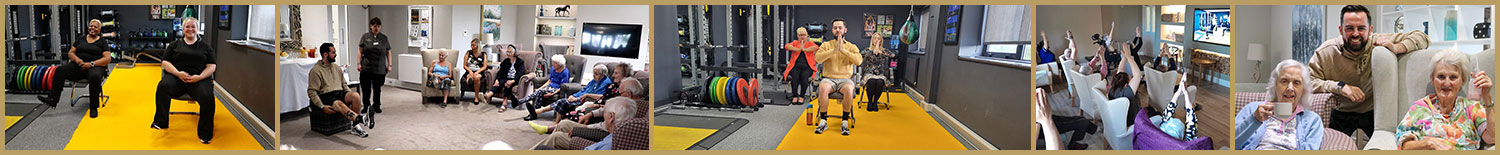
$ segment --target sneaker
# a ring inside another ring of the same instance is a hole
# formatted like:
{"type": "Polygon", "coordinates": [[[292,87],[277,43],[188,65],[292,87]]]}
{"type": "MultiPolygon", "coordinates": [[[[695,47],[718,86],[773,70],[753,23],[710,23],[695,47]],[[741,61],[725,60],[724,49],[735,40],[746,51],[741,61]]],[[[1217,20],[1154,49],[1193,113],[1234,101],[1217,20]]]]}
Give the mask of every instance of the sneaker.
{"type": "Polygon", "coordinates": [[[89,110],[89,117],[92,118],[97,118],[98,116],[98,111],[96,110],[89,110]]]}
{"type": "Polygon", "coordinates": [[[370,109],[375,113],[383,113],[383,110],[377,106],[377,107],[370,109]]]}
{"type": "Polygon", "coordinates": [[[361,138],[367,138],[369,135],[362,126],[356,125],[351,129],[351,133],[361,138]]]}
{"type": "Polygon", "coordinates": [[[546,134],[548,126],[541,125],[534,122],[528,122],[531,128],[539,134],[546,134]]]}
{"type": "Polygon", "coordinates": [[[200,142],[203,144],[210,144],[211,142],[211,140],[205,139],[200,139],[200,142]]]}
{"type": "Polygon", "coordinates": [[[844,120],[843,122],[842,120],[842,135],[846,136],[850,134],[850,127],[849,122],[848,120],[844,120]]]}
{"type": "Polygon", "coordinates": [[[827,128],[826,123],[827,123],[826,119],[821,119],[823,120],[820,120],[816,128],[815,129],[815,134],[820,134],[824,132],[827,128]]]}
{"type": "Polygon", "coordinates": [[[361,123],[365,124],[369,129],[374,129],[375,127],[374,119],[373,117],[375,116],[368,114],[364,114],[366,115],[361,115],[363,121],[361,123]]]}
{"type": "Polygon", "coordinates": [[[159,130],[166,129],[166,127],[165,126],[157,125],[159,124],[152,123],[150,127],[153,129],[159,130]]]}

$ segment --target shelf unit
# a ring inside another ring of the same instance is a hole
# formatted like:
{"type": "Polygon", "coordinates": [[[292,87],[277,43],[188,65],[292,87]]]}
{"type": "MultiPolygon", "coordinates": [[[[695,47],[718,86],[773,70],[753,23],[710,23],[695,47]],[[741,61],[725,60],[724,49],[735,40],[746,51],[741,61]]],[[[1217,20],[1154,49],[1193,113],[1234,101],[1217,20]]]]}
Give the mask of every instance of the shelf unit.
{"type": "Polygon", "coordinates": [[[1469,53],[1476,53],[1494,47],[1493,32],[1489,38],[1476,38],[1473,34],[1473,29],[1476,24],[1487,22],[1493,27],[1493,18],[1485,22],[1485,8],[1492,8],[1492,5],[1388,5],[1379,7],[1375,10],[1380,15],[1373,17],[1377,19],[1376,33],[1391,33],[1415,31],[1425,31],[1432,43],[1429,49],[1439,49],[1454,48],[1469,53]],[[1449,34],[1444,30],[1449,25],[1445,22],[1449,11],[1456,11],[1456,33],[1449,34]],[[1403,29],[1396,29],[1397,18],[1402,18],[1403,29]],[[1446,39],[1451,36],[1455,38],[1451,40],[1446,39]],[[1424,22],[1428,23],[1424,29],[1424,22]]]}
{"type": "Polygon", "coordinates": [[[579,21],[576,17],[579,7],[578,5],[536,5],[536,9],[533,13],[537,16],[535,24],[538,24],[531,27],[538,28],[537,34],[533,34],[538,45],[552,45],[573,46],[577,46],[577,37],[579,21]],[[558,12],[557,9],[567,7],[567,12],[558,12]],[[541,31],[541,26],[545,26],[551,31],[541,31]],[[549,32],[544,34],[542,32],[549,32]]]}

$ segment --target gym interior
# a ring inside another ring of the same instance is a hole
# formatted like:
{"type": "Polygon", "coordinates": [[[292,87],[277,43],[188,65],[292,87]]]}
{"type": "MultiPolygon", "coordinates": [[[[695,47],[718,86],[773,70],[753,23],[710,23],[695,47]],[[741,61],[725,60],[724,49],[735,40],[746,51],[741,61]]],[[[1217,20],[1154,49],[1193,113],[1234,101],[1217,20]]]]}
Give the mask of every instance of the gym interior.
{"type": "MultiPolygon", "coordinates": [[[[536,120],[530,120],[527,105],[537,109],[589,88],[604,87],[595,81],[619,81],[627,78],[596,78],[596,65],[608,66],[609,71],[599,77],[610,77],[615,73],[637,79],[643,88],[649,79],[647,72],[650,55],[645,45],[649,36],[650,7],[638,5],[293,5],[281,7],[282,46],[279,111],[284,128],[279,147],[284,150],[503,150],[582,149],[593,144],[612,144],[614,149],[645,149],[649,121],[644,113],[617,117],[630,119],[631,123],[615,122],[618,129],[595,136],[542,131],[561,122],[576,121],[595,126],[604,126],[600,113],[587,122],[574,111],[556,110],[537,113],[536,120]],[[324,82],[347,84],[349,93],[359,92],[364,109],[344,114],[360,116],[363,121],[342,117],[310,102],[321,99],[309,97],[310,91],[311,71],[324,63],[331,63],[344,79],[324,82]],[[365,35],[373,33],[372,25],[379,28],[378,33],[391,38],[385,43],[370,42],[365,35]],[[480,73],[485,84],[477,87],[466,82],[470,73],[480,73]],[[553,97],[532,90],[551,87],[554,83],[562,85],[553,97]],[[560,133],[571,145],[546,145],[560,133]],[[539,97],[531,102],[513,101],[504,96],[527,97],[535,94],[539,97]],[[321,53],[327,43],[336,55],[329,59],[321,53]],[[496,78],[513,74],[503,68],[513,68],[520,79],[496,78]],[[549,80],[563,67],[568,71],[557,81],[549,80]],[[373,60],[389,67],[362,67],[373,60]],[[502,83],[514,83],[504,91],[493,87],[502,83]],[[370,49],[380,49],[377,59],[371,59],[370,49]],[[523,67],[506,67],[501,64],[519,64],[523,67]],[[437,76],[436,71],[453,77],[447,78],[437,76]],[[358,91],[362,87],[371,87],[372,91],[358,91]],[[605,135],[613,135],[613,139],[600,139],[605,135]],[[372,69],[387,70],[383,75],[372,69]],[[628,64],[628,68],[620,68],[618,64],[628,64]]],[[[644,92],[636,97],[613,97],[635,99],[639,111],[650,109],[644,92]]]]}
{"type": "Polygon", "coordinates": [[[274,34],[270,28],[274,22],[274,6],[213,5],[9,5],[6,20],[6,59],[5,90],[6,150],[273,150],[275,132],[274,93],[267,91],[274,82],[274,34]],[[50,98],[53,91],[63,92],[50,98]],[[55,105],[47,104],[48,100],[56,101],[55,105]]]}
{"type": "Polygon", "coordinates": [[[1229,5],[1129,5],[1113,6],[1077,5],[1073,6],[1038,6],[1037,36],[1045,43],[1039,43],[1044,51],[1034,70],[1036,84],[1033,88],[1037,103],[1035,127],[1039,128],[1036,150],[1126,150],[1149,149],[1180,150],[1230,149],[1233,118],[1229,83],[1230,41],[1229,5]]]}
{"type": "Polygon", "coordinates": [[[657,5],[656,9],[655,62],[654,105],[653,150],[967,150],[1030,149],[1029,136],[1030,127],[1011,125],[1026,122],[1030,116],[1014,110],[1031,107],[1024,101],[1031,63],[1031,6],[1009,5],[931,5],[845,6],[831,5],[797,6],[745,5],[721,6],[685,5],[681,6],[657,5]],[[819,111],[819,85],[829,89],[826,115],[819,111]],[[817,74],[787,74],[791,71],[806,73],[805,67],[815,68],[817,74]],[[804,30],[808,39],[799,39],[804,30]]]}

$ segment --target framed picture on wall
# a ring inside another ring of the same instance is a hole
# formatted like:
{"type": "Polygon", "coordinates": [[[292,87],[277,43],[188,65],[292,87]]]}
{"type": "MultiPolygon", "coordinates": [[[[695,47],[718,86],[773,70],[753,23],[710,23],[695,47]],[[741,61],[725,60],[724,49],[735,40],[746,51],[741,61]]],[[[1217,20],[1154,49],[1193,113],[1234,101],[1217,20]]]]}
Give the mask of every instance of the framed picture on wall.
{"type": "Polygon", "coordinates": [[[1181,25],[1161,25],[1160,34],[1161,40],[1171,42],[1179,42],[1179,43],[1183,41],[1184,33],[1186,27],[1181,25]]]}
{"type": "Polygon", "coordinates": [[[943,11],[943,15],[942,20],[944,20],[943,31],[943,43],[946,45],[957,45],[959,41],[960,25],[960,20],[962,13],[962,5],[946,5],[942,7],[943,11]]]}
{"type": "Polygon", "coordinates": [[[218,25],[217,27],[222,30],[227,30],[231,28],[230,24],[232,16],[232,7],[229,5],[219,5],[218,8],[218,12],[217,16],[218,20],[218,25]]]}
{"type": "Polygon", "coordinates": [[[864,14],[864,25],[863,29],[865,33],[862,35],[865,37],[871,37],[872,34],[879,34],[882,36],[890,36],[893,32],[893,17],[889,15],[868,14],[864,14]]]}

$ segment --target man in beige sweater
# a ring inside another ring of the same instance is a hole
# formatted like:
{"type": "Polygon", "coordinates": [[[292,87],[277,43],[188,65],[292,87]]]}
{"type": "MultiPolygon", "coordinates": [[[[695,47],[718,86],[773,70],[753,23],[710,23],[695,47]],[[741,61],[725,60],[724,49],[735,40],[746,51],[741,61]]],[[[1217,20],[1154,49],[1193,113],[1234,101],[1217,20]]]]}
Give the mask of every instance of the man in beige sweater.
{"type": "Polygon", "coordinates": [[[855,71],[854,67],[862,63],[863,59],[858,47],[854,44],[847,41],[844,35],[847,31],[845,25],[845,21],[841,18],[835,18],[831,23],[834,40],[827,41],[820,45],[818,50],[815,55],[815,60],[824,66],[819,88],[819,121],[818,126],[815,130],[815,133],[820,134],[827,129],[827,119],[828,95],[836,89],[844,96],[840,100],[843,110],[842,135],[849,135],[849,120],[852,119],[852,113],[854,97],[854,91],[856,87],[856,82],[852,79],[855,71]]]}
{"type": "Polygon", "coordinates": [[[1390,34],[1371,34],[1375,27],[1369,23],[1369,12],[1365,7],[1358,5],[1350,5],[1343,8],[1341,12],[1342,21],[1339,27],[1342,37],[1325,41],[1315,52],[1309,63],[1314,79],[1309,82],[1315,93],[1333,93],[1338,95],[1332,99],[1338,104],[1330,118],[1330,127],[1343,133],[1358,137],[1353,134],[1355,130],[1362,129],[1367,137],[1373,130],[1373,101],[1368,99],[1368,95],[1372,93],[1372,82],[1371,53],[1376,46],[1384,47],[1397,54],[1418,50],[1426,48],[1428,43],[1427,36],[1419,31],[1390,34]]]}

